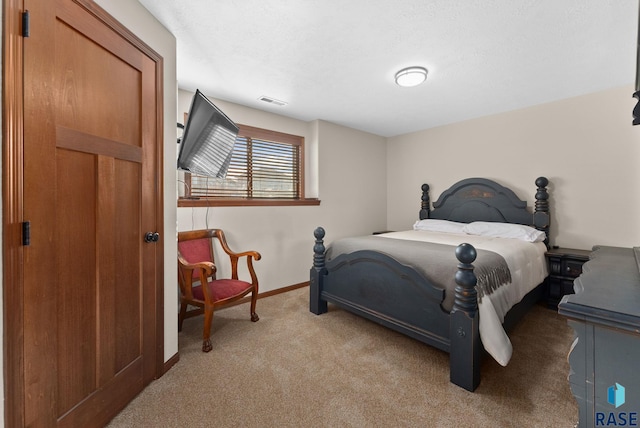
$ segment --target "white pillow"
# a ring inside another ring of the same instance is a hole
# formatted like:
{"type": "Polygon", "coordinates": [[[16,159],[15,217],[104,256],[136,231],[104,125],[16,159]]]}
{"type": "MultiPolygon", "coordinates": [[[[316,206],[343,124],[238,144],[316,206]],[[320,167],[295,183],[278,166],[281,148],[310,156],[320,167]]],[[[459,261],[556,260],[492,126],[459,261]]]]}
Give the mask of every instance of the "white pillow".
{"type": "Polygon", "coordinates": [[[437,232],[456,233],[464,234],[463,228],[467,225],[464,223],[462,223],[445,220],[433,219],[424,219],[416,222],[413,227],[414,230],[433,231],[437,232]]]}
{"type": "Polygon", "coordinates": [[[466,234],[495,237],[520,239],[529,242],[543,242],[546,238],[546,234],[543,232],[529,226],[516,224],[493,222],[483,222],[477,221],[465,225],[463,229],[466,234]]]}

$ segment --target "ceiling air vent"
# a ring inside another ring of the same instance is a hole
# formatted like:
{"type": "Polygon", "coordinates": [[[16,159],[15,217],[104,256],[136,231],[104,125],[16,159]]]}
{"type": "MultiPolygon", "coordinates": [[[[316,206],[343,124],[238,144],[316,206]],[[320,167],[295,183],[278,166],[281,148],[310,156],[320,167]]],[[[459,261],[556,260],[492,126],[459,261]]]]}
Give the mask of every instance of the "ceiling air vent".
{"type": "Polygon", "coordinates": [[[277,100],[273,98],[265,96],[261,96],[260,98],[257,98],[261,101],[275,105],[279,106],[283,106],[287,104],[287,103],[283,101],[277,100]]]}

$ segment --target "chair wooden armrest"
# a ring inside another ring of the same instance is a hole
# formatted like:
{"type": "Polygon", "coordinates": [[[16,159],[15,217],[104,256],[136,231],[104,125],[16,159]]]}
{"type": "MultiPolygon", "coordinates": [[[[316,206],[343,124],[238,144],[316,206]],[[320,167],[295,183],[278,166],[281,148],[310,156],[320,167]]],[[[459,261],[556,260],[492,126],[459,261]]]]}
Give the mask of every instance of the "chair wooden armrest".
{"type": "Polygon", "coordinates": [[[246,251],[238,253],[231,250],[227,243],[223,230],[219,229],[213,229],[213,231],[220,243],[221,247],[231,260],[232,270],[232,278],[238,279],[238,274],[237,270],[238,260],[242,257],[247,257],[247,267],[253,283],[257,281],[257,277],[254,270],[252,260],[261,260],[261,254],[256,251],[246,251]]]}
{"type": "Polygon", "coordinates": [[[191,263],[187,262],[181,255],[178,255],[178,259],[181,269],[186,270],[193,270],[198,269],[202,270],[205,276],[210,276],[217,271],[217,269],[214,263],[203,261],[205,262],[191,263]]]}
{"type": "MultiPolygon", "coordinates": [[[[182,293],[187,299],[194,300],[193,293],[194,271],[197,271],[196,277],[199,283],[206,283],[208,278],[213,276],[216,271],[216,267],[214,263],[205,261],[196,263],[189,263],[178,253],[178,272],[181,277],[179,284],[182,293]]],[[[205,289],[205,298],[208,296],[205,289]]]]}

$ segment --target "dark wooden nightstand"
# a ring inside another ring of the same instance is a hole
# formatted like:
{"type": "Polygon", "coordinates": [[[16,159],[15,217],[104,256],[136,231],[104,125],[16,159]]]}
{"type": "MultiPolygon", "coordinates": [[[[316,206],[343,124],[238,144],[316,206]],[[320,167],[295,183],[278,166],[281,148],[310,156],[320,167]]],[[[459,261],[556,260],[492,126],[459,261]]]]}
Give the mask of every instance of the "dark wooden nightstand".
{"type": "Polygon", "coordinates": [[[547,304],[553,308],[557,308],[557,305],[564,295],[574,293],[573,286],[574,279],[578,277],[582,272],[582,266],[589,258],[591,251],[587,250],[564,248],[552,248],[547,251],[546,256],[548,262],[549,272],[549,276],[547,280],[546,295],[547,304]]]}

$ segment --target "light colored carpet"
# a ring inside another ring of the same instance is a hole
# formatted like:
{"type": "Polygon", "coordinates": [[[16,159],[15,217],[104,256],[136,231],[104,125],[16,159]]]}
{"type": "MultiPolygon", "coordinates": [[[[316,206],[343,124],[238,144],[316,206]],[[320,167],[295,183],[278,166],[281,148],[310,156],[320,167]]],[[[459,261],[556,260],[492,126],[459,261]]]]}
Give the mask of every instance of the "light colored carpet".
{"type": "Polygon", "coordinates": [[[460,427],[573,427],[578,420],[577,405],[571,394],[567,380],[569,368],[566,358],[573,336],[564,318],[543,306],[535,306],[510,335],[515,350],[508,367],[503,367],[487,356],[483,362],[481,384],[473,394],[449,383],[448,354],[332,306],[327,314],[316,316],[308,311],[308,287],[258,300],[257,310],[261,321],[250,323],[248,303],[218,311],[214,316],[212,339],[214,349],[206,354],[201,352],[202,317],[186,320],[179,338],[180,361],[161,378],[150,385],[111,422],[110,427],[460,427]]]}

